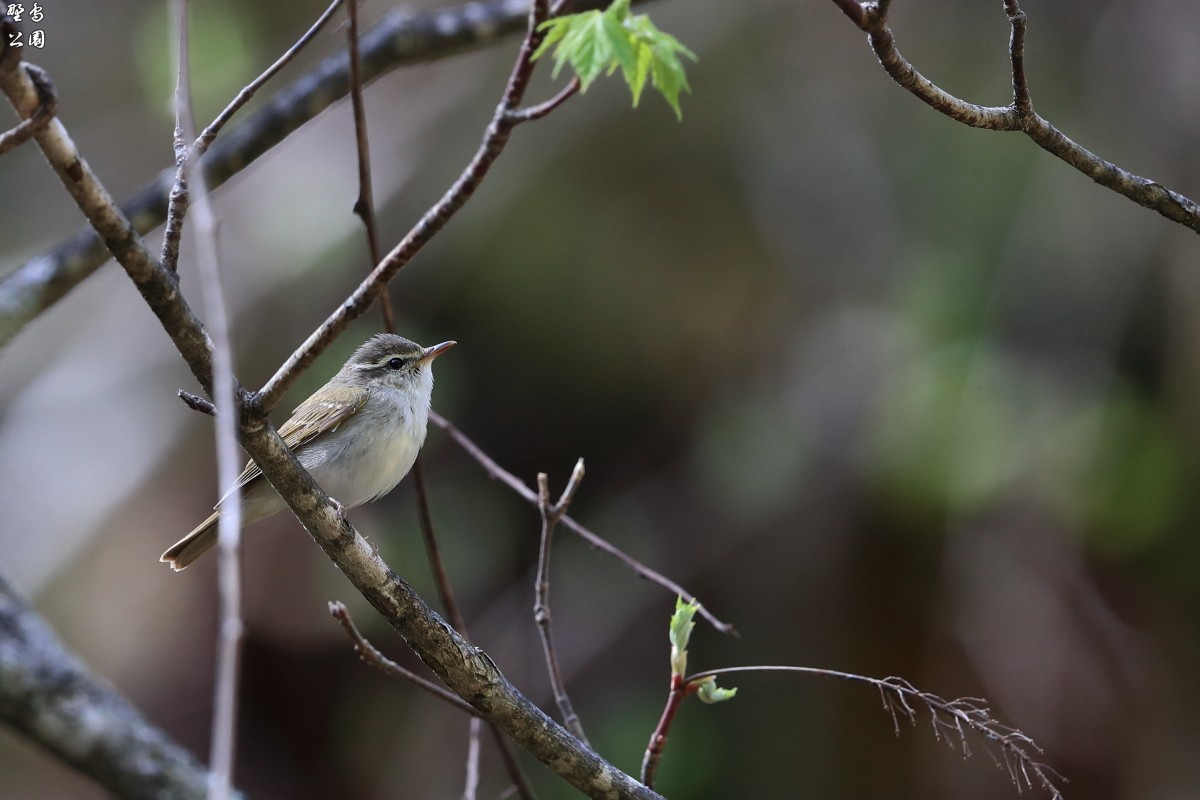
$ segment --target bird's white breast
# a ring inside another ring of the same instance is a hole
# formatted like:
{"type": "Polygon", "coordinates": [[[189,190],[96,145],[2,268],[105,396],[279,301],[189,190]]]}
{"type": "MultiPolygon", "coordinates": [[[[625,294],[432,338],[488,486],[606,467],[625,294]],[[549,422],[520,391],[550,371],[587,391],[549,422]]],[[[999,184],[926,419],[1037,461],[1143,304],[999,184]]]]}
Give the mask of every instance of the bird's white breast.
{"type": "Polygon", "coordinates": [[[416,391],[405,393],[389,387],[372,387],[370,398],[352,418],[343,423],[335,435],[324,434],[309,447],[300,459],[327,493],[346,507],[353,507],[375,499],[389,492],[411,469],[426,437],[429,402],[432,386],[432,376],[426,368],[416,391]]]}

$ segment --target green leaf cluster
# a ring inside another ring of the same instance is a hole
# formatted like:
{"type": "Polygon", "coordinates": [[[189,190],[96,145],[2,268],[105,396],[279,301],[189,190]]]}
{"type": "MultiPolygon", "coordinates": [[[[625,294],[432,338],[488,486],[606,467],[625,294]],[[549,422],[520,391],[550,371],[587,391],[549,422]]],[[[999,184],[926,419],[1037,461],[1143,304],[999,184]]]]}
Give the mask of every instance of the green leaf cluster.
{"type": "Polygon", "coordinates": [[[539,28],[546,35],[534,55],[535,60],[554,47],[555,77],[565,63],[569,63],[579,79],[584,92],[601,73],[609,75],[620,69],[630,89],[636,107],[648,79],[681,119],[680,91],[690,91],[680,54],[696,61],[696,56],[674,37],[658,29],[647,15],[631,15],[630,0],[615,0],[605,11],[594,10],[560,17],[542,23],[539,28]]]}

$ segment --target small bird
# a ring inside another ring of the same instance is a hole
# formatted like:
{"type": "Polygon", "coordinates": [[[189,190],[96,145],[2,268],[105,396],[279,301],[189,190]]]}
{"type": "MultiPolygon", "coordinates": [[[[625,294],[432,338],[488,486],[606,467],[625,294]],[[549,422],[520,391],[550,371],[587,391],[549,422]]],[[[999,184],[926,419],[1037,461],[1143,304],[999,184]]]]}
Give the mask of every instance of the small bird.
{"type": "MultiPolygon", "coordinates": [[[[363,343],[330,381],[297,407],[278,432],[303,465],[329,495],[348,509],[379,498],[392,490],[411,469],[426,437],[433,382],[431,362],[457,343],[451,340],[426,348],[395,334],[381,333],[363,343]]],[[[227,494],[242,490],[244,525],[261,520],[287,507],[252,459],[227,494]]],[[[183,570],[217,541],[220,500],[216,512],[159,557],[175,571],[183,570]]]]}

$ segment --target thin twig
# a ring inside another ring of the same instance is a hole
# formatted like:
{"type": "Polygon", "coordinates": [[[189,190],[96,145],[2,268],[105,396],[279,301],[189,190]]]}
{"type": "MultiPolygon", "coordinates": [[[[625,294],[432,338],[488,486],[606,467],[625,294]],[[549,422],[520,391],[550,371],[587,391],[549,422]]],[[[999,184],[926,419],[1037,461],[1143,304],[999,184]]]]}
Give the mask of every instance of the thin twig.
{"type": "Polygon", "coordinates": [[[182,401],[194,410],[204,413],[210,416],[216,416],[216,409],[214,405],[206,399],[192,393],[180,389],[176,392],[182,401]]]}
{"type": "MultiPolygon", "coordinates": [[[[188,15],[188,0],[176,0],[171,4],[176,32],[177,66],[175,139],[180,161],[180,182],[190,181],[194,185],[196,245],[201,290],[209,321],[213,347],[213,396],[217,413],[215,429],[219,485],[233,486],[240,471],[240,450],[236,431],[237,405],[227,309],[221,284],[214,217],[205,180],[186,156],[186,143],[194,138],[195,125],[190,85],[188,15]]],[[[240,562],[241,493],[235,491],[223,499],[218,525],[220,620],[218,636],[211,746],[210,800],[227,800],[231,795],[235,757],[241,645],[243,637],[241,572],[240,562]]]]}
{"type": "MultiPolygon", "coordinates": [[[[687,602],[695,602],[699,604],[698,612],[715,628],[724,634],[738,635],[733,626],[720,620],[714,615],[690,593],[678,584],[643,564],[585,527],[565,513],[559,522],[584,539],[589,545],[614,557],[639,576],[657,584],[687,602]]],[[[503,483],[528,502],[536,507],[539,501],[538,495],[516,476],[502,467],[458,428],[438,413],[431,410],[429,420],[449,434],[453,440],[477,462],[489,476],[503,483]]]]}
{"type": "Polygon", "coordinates": [[[466,776],[462,800],[476,800],[480,777],[480,737],[482,725],[480,719],[472,718],[469,725],[467,754],[466,759],[466,776]]]}
{"type": "Polygon", "coordinates": [[[892,32],[887,23],[887,3],[859,2],[855,0],[832,0],[860,29],[867,33],[869,44],[885,70],[896,83],[939,112],[968,126],[999,131],[1020,131],[1040,147],[1105,187],[1173,221],[1200,232],[1200,204],[1147,178],[1139,176],[1101,158],[1069,138],[1033,110],[1024,68],[1023,54],[1026,18],[1017,0],[1003,0],[1010,25],[1009,49],[1015,102],[1009,106],[991,107],[972,104],[945,91],[918,72],[897,50],[892,32]]]}
{"type": "Polygon", "coordinates": [[[365,663],[391,676],[400,678],[455,707],[475,717],[479,716],[479,711],[451,692],[431,681],[403,667],[386,657],[363,636],[354,623],[347,607],[339,601],[331,601],[328,605],[329,612],[348,634],[361,660],[365,663]]]}
{"type": "Polygon", "coordinates": [[[547,17],[546,0],[534,0],[529,7],[529,27],[504,92],[475,154],[447,192],[427,211],[410,231],[380,262],[371,273],[293,353],[258,393],[257,406],[262,413],[269,411],[298,377],[351,321],[362,315],[386,285],[462,207],[474,193],[506,145],[514,128],[521,120],[508,119],[508,113],[520,107],[535,65],[531,57],[544,36],[537,26],[547,17]]]}
{"type": "Polygon", "coordinates": [[[795,666],[758,665],[705,670],[684,678],[685,685],[691,686],[711,677],[748,672],[787,672],[838,678],[875,686],[880,692],[885,710],[891,714],[898,735],[901,716],[915,725],[919,716],[909,701],[915,701],[925,706],[930,715],[935,737],[957,747],[966,755],[970,754],[964,730],[974,731],[983,741],[999,748],[1003,758],[996,761],[1004,765],[1018,790],[1040,786],[1054,800],[1064,800],[1057,783],[1068,781],[1056,771],[1035,758],[1044,751],[1028,735],[995,719],[985,700],[973,696],[948,700],[932,693],[920,691],[905,679],[893,676],[881,679],[829,669],[795,666]]]}
{"type": "Polygon", "coordinates": [[[580,457],[558,502],[551,505],[549,494],[547,473],[538,473],[538,507],[541,519],[541,532],[537,572],[535,580],[535,594],[534,617],[542,643],[548,673],[555,699],[563,719],[563,725],[584,743],[588,742],[583,730],[581,721],[574,709],[566,689],[553,640],[549,600],[550,582],[550,559],[554,529],[567,510],[584,475],[584,461],[580,457]]]}
{"type": "Polygon", "coordinates": [[[1009,49],[1013,90],[1013,107],[1019,115],[1026,116],[1032,113],[1032,102],[1024,67],[1024,44],[1026,29],[1026,15],[1020,8],[1017,0],[1004,0],[1005,9],[1010,19],[1010,40],[1009,49]]]}
{"type": "Polygon", "coordinates": [[[576,75],[565,87],[548,100],[534,106],[514,110],[507,113],[507,118],[517,123],[540,119],[555,110],[577,93],[581,87],[580,79],[576,75]]]}
{"type": "MultiPolygon", "coordinates": [[[[347,3],[348,25],[347,39],[350,64],[350,92],[355,134],[359,183],[359,192],[353,211],[362,221],[366,230],[368,249],[372,267],[379,263],[381,255],[373,195],[369,141],[366,120],[363,86],[361,76],[358,25],[357,0],[351,0],[347,3]]],[[[385,286],[378,298],[385,330],[390,333],[397,333],[388,291],[385,286]]]]}
{"type": "Polygon", "coordinates": [[[197,157],[204,153],[228,121],[252,98],[259,89],[293,59],[320,31],[332,17],[338,7],[345,0],[334,0],[330,5],[305,33],[294,44],[260,75],[244,87],[226,107],[201,133],[194,143],[197,157]]]}
{"type": "Polygon", "coordinates": [[[193,135],[183,139],[177,128],[175,144],[176,173],[168,199],[166,221],[160,258],[167,270],[176,271],[178,259],[178,250],[183,224],[189,202],[189,194],[184,176],[185,166],[188,170],[202,157],[221,130],[240,108],[244,106],[261,87],[293,59],[303,47],[309,43],[332,16],[343,0],[335,0],[302,37],[260,75],[241,89],[235,97],[197,137],[193,135]]]}
{"type": "Polygon", "coordinates": [[[430,567],[445,614],[451,624],[460,634],[467,636],[465,621],[455,598],[434,529],[426,484],[419,458],[410,473],[417,497],[418,519],[426,549],[430,567]]]}
{"type": "Polygon", "coordinates": [[[670,689],[667,702],[645,750],[639,778],[643,784],[650,788],[654,787],[655,775],[665,749],[670,730],[677,713],[684,699],[696,690],[680,675],[672,673],[670,689]]]}

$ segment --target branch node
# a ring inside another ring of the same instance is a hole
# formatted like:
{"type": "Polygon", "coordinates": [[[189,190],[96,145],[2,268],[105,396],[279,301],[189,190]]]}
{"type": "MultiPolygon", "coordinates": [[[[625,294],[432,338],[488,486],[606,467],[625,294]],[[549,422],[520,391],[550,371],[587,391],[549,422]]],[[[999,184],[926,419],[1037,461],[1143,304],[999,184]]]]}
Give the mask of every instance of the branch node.
{"type": "Polygon", "coordinates": [[[30,116],[8,131],[0,135],[0,155],[6,153],[27,141],[45,127],[55,117],[57,105],[57,92],[53,82],[45,71],[35,65],[26,63],[25,70],[35,87],[38,97],[38,106],[30,116]]]}

